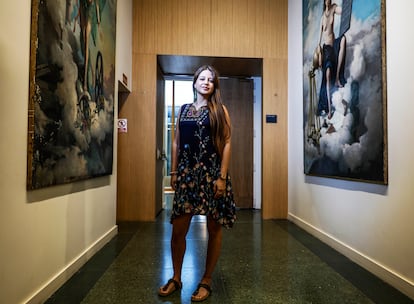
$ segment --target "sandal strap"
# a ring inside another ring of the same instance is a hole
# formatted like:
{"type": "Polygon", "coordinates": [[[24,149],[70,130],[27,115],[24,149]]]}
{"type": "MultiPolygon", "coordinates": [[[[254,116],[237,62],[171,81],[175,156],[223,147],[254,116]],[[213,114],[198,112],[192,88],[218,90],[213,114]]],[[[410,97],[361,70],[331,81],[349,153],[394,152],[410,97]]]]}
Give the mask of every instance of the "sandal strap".
{"type": "Polygon", "coordinates": [[[210,295],[212,291],[210,286],[207,284],[203,283],[199,283],[196,290],[194,291],[193,295],[195,296],[199,293],[199,289],[202,288],[206,289],[210,295]]]}
{"type": "Polygon", "coordinates": [[[182,288],[182,283],[178,282],[172,278],[168,280],[167,284],[165,284],[163,288],[162,287],[163,291],[166,291],[170,285],[170,284],[174,284],[175,289],[178,290],[182,288]]]}

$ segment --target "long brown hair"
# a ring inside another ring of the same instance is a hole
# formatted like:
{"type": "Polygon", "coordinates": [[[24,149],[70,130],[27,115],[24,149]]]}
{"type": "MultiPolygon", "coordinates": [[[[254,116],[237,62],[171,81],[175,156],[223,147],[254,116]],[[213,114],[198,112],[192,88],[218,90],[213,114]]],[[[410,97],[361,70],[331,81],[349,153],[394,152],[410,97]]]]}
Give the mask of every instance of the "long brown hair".
{"type": "Polygon", "coordinates": [[[194,98],[197,99],[197,92],[194,86],[201,72],[208,70],[212,73],[213,79],[214,88],[213,92],[210,96],[208,102],[209,115],[212,135],[213,143],[218,152],[221,157],[222,155],[225,144],[229,139],[231,135],[231,126],[230,122],[227,118],[224,109],[220,91],[219,78],[218,72],[212,66],[208,65],[201,66],[195,73],[193,80],[193,88],[194,98]]]}

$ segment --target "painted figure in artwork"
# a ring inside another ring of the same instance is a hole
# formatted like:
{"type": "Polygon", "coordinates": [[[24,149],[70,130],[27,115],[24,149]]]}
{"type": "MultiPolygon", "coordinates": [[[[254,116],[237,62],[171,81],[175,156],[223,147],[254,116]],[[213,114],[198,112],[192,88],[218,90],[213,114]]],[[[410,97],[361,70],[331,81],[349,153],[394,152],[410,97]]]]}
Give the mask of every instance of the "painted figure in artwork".
{"type": "Polygon", "coordinates": [[[344,86],[346,81],[344,75],[344,64],[346,52],[346,38],[343,34],[336,38],[334,32],[335,15],[341,15],[342,11],[342,7],[334,3],[330,0],[324,0],[324,7],[321,21],[319,43],[316,51],[319,67],[321,67],[323,72],[317,112],[318,115],[327,115],[328,120],[332,117],[333,113],[331,97],[333,90],[344,86]]]}
{"type": "Polygon", "coordinates": [[[82,46],[84,57],[84,64],[83,87],[84,93],[88,93],[88,81],[89,59],[90,54],[89,53],[90,38],[92,37],[93,43],[96,44],[97,27],[99,26],[101,18],[100,14],[101,12],[101,5],[105,3],[100,4],[101,1],[97,0],[80,0],[79,5],[79,11],[78,16],[81,29],[81,38],[82,46]]]}

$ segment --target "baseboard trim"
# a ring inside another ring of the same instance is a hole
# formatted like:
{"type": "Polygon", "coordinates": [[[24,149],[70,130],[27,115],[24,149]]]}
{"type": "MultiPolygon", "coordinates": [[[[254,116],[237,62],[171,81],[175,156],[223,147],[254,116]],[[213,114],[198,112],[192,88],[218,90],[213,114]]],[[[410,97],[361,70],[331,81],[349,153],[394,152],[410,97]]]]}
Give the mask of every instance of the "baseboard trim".
{"type": "Polygon", "coordinates": [[[288,212],[288,220],[289,220],[306,231],[348,258],[360,266],[364,268],[414,300],[414,282],[413,282],[372,259],[328,234],[300,218],[288,212]]]}
{"type": "Polygon", "coordinates": [[[118,234],[118,227],[119,226],[115,225],[100,238],[87,248],[77,257],[73,260],[62,270],[46,283],[38,290],[26,301],[23,303],[32,304],[38,304],[43,303],[56,291],[74,275],[83,265],[101,249],[114,237],[118,234]]]}

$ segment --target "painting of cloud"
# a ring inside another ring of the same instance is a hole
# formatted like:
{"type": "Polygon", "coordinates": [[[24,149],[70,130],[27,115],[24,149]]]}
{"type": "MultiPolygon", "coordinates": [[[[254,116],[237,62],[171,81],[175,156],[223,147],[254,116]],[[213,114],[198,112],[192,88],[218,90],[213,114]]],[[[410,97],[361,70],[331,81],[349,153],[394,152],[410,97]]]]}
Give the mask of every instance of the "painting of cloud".
{"type": "Polygon", "coordinates": [[[303,86],[304,174],[384,184],[388,184],[387,159],[386,120],[385,22],[385,0],[303,0],[303,86]]]}
{"type": "Polygon", "coordinates": [[[28,141],[28,164],[27,189],[35,189],[111,174],[113,161],[114,109],[116,17],[116,0],[32,0],[31,54],[28,141]]]}

